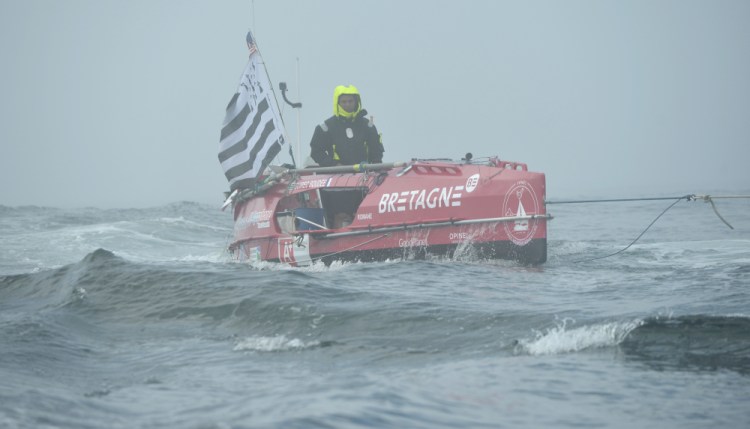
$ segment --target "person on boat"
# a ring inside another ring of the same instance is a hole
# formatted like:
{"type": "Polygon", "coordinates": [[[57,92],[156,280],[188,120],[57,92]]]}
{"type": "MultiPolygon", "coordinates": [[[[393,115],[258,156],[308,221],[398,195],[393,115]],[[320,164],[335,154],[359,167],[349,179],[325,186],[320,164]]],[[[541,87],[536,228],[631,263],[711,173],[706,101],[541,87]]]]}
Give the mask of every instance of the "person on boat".
{"type": "Polygon", "coordinates": [[[316,127],[310,144],[311,148],[311,157],[319,166],[352,165],[362,163],[381,163],[384,150],[381,138],[371,118],[366,119],[367,111],[362,108],[361,97],[356,87],[352,85],[346,86],[340,85],[335,88],[333,100],[333,110],[335,114],[316,127]]]}

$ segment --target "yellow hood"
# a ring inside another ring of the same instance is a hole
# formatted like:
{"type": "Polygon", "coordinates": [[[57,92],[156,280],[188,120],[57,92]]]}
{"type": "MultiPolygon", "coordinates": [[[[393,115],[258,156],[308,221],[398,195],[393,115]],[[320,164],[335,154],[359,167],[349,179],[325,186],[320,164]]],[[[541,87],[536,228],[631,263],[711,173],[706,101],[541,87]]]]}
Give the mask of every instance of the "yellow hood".
{"type": "Polygon", "coordinates": [[[346,86],[340,85],[335,88],[334,92],[333,101],[333,109],[334,115],[350,119],[354,118],[362,109],[361,97],[356,87],[352,85],[346,86]],[[357,109],[353,112],[346,112],[345,110],[341,109],[338,103],[339,97],[342,95],[355,95],[357,100],[357,109]]]}

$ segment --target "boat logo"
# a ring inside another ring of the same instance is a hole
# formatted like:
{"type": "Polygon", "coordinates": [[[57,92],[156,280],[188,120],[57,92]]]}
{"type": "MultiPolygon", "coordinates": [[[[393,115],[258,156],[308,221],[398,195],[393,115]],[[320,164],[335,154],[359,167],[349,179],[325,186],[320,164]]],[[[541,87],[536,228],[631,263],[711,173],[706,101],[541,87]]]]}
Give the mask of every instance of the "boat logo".
{"type": "Polygon", "coordinates": [[[289,190],[293,192],[296,191],[310,189],[325,187],[329,187],[332,178],[324,179],[319,179],[315,178],[311,179],[293,182],[289,187],[289,190]]]}
{"type": "Polygon", "coordinates": [[[398,242],[399,247],[405,248],[406,247],[425,247],[429,245],[427,238],[422,238],[412,237],[408,239],[399,239],[398,242]]]}
{"type": "Polygon", "coordinates": [[[452,242],[461,241],[465,241],[469,239],[471,237],[469,233],[465,232],[451,232],[449,235],[449,240],[452,242]]]}
{"type": "Polygon", "coordinates": [[[476,188],[479,182],[480,175],[478,174],[474,174],[467,179],[465,187],[465,192],[469,193],[473,192],[476,188]]]}
{"type": "Polygon", "coordinates": [[[294,264],[296,261],[294,251],[294,238],[279,238],[278,243],[278,248],[279,258],[282,263],[294,264]]]}
{"type": "Polygon", "coordinates": [[[245,259],[252,263],[261,261],[261,250],[260,246],[249,246],[245,245],[240,247],[240,259],[245,259]]]}
{"type": "MultiPolygon", "coordinates": [[[[522,218],[527,217],[529,209],[532,214],[540,214],[540,207],[538,199],[531,185],[525,181],[518,181],[509,189],[505,196],[503,203],[503,210],[504,216],[522,218]]],[[[505,231],[512,242],[517,245],[522,246],[530,242],[537,229],[537,222],[526,219],[518,219],[513,221],[504,223],[505,231]]]]}
{"type": "Polygon", "coordinates": [[[309,265],[312,261],[309,254],[309,234],[304,234],[291,237],[279,237],[277,250],[279,259],[280,262],[289,264],[293,266],[304,266],[309,265]]]}
{"type": "Polygon", "coordinates": [[[271,210],[263,210],[259,211],[253,211],[247,216],[242,217],[238,219],[235,223],[234,228],[235,232],[239,232],[248,227],[253,227],[261,229],[270,227],[270,219],[273,213],[271,210]]]}
{"type": "Polygon", "coordinates": [[[452,186],[448,187],[434,188],[428,191],[427,189],[421,189],[389,193],[385,193],[382,195],[378,205],[378,213],[384,213],[399,212],[450,207],[460,207],[462,194],[465,186],[452,186]]]}

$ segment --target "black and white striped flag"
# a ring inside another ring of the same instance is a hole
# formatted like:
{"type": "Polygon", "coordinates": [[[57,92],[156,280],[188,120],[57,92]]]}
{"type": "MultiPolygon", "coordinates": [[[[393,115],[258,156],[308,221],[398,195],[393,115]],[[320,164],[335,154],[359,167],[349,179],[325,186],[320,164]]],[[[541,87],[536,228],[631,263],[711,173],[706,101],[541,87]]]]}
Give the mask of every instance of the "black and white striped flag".
{"type": "Polygon", "coordinates": [[[250,188],[254,186],[258,178],[280,151],[286,142],[283,124],[267,72],[252,35],[248,31],[247,40],[250,57],[237,90],[226,108],[226,114],[221,132],[218,157],[232,190],[240,188],[250,188]]]}

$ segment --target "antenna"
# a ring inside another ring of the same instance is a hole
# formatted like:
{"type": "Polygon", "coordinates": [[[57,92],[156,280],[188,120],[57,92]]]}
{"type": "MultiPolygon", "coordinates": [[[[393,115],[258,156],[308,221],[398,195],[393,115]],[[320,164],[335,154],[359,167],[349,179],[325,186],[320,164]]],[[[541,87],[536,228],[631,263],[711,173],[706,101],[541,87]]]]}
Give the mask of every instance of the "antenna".
{"type": "MultiPolygon", "coordinates": [[[[304,167],[304,162],[301,153],[301,118],[300,120],[301,113],[301,109],[297,109],[297,156],[301,165],[304,167]]],[[[298,96],[296,97],[301,101],[299,76],[300,74],[299,57],[296,57],[296,80],[297,90],[298,96]]]]}
{"type": "Polygon", "coordinates": [[[255,9],[254,4],[255,4],[254,0],[251,0],[251,5],[252,23],[252,30],[255,31],[257,30],[255,24],[255,9]]]}
{"type": "MultiPolygon", "coordinates": [[[[281,91],[283,100],[294,109],[298,109],[297,112],[297,137],[296,158],[300,163],[301,166],[303,163],[301,156],[300,133],[300,110],[302,106],[302,102],[292,102],[287,98],[286,91],[288,90],[286,82],[279,82],[279,88],[281,91]]],[[[297,67],[297,80],[299,75],[299,71],[297,67]]],[[[298,87],[298,95],[299,93],[299,84],[298,87]]]]}

